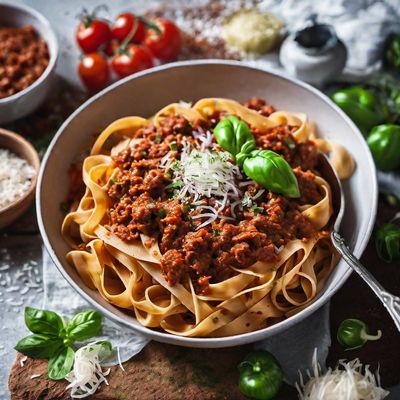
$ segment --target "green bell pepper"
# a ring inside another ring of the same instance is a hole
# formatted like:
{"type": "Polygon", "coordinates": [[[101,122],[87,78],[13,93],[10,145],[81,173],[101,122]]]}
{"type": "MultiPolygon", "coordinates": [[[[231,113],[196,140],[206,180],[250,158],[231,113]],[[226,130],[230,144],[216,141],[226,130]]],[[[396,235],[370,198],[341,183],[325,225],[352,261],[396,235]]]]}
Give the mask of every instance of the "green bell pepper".
{"type": "Polygon", "coordinates": [[[253,150],[248,158],[245,159],[243,165],[243,169],[246,175],[258,183],[263,187],[275,193],[285,194],[289,197],[296,198],[300,197],[300,193],[297,179],[291,167],[283,157],[273,151],[267,150],[253,150]]]}
{"type": "Polygon", "coordinates": [[[388,223],[381,226],[378,230],[376,236],[375,243],[377,252],[380,258],[386,262],[390,263],[392,261],[400,259],[400,226],[393,223],[388,223]]]}
{"type": "Polygon", "coordinates": [[[367,341],[371,341],[381,339],[382,333],[379,329],[376,335],[370,335],[368,330],[368,326],[362,321],[357,319],[345,319],[340,325],[337,332],[337,339],[340,344],[347,350],[351,350],[360,348],[365,345],[367,341]]]}
{"type": "Polygon", "coordinates": [[[400,71],[400,35],[395,35],[390,39],[389,44],[386,53],[386,58],[390,66],[394,67],[400,71]]]}
{"type": "Polygon", "coordinates": [[[352,88],[342,89],[337,91],[332,95],[332,99],[353,121],[359,128],[363,134],[367,134],[371,128],[383,122],[385,118],[385,111],[383,106],[373,92],[370,91],[361,87],[350,87],[352,88]]]}
{"type": "Polygon", "coordinates": [[[273,399],[277,395],[282,384],[283,374],[280,366],[278,362],[272,354],[263,350],[259,350],[249,354],[239,366],[240,375],[239,378],[239,388],[242,393],[251,399],[260,400],[268,400],[273,399]]]}
{"type": "Polygon", "coordinates": [[[390,124],[383,124],[373,128],[367,138],[367,142],[375,161],[377,167],[383,171],[390,171],[400,167],[400,125],[390,124]]]}
{"type": "Polygon", "coordinates": [[[213,131],[215,137],[218,143],[224,150],[229,152],[235,157],[240,152],[243,145],[247,143],[248,145],[252,145],[253,148],[255,148],[255,141],[253,136],[247,124],[236,117],[232,115],[230,115],[219,122],[213,131]]]}

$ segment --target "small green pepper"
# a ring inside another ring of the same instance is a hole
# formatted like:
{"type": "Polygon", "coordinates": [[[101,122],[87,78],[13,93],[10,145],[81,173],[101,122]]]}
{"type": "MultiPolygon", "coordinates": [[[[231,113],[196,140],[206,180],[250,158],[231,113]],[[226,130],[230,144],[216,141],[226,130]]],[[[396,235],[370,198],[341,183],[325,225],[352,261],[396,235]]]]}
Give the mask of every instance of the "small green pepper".
{"type": "Polygon", "coordinates": [[[400,259],[400,226],[393,223],[388,223],[381,226],[378,230],[376,236],[375,243],[377,252],[380,258],[385,261],[389,263],[395,260],[400,259]]]}
{"type": "Polygon", "coordinates": [[[339,90],[332,94],[332,99],[353,121],[365,135],[369,132],[371,128],[383,122],[385,117],[384,107],[372,91],[357,86],[339,90]]]}
{"type": "Polygon", "coordinates": [[[255,149],[255,141],[253,137],[247,124],[234,116],[230,115],[219,122],[214,129],[213,132],[217,142],[224,150],[229,152],[235,157],[241,150],[242,146],[246,143],[250,143],[255,149]]]}
{"type": "Polygon", "coordinates": [[[351,350],[355,349],[360,348],[368,341],[376,340],[381,339],[382,333],[379,329],[376,336],[369,335],[367,325],[363,321],[356,319],[345,319],[340,325],[337,334],[337,339],[342,346],[347,350],[351,350]]]}
{"type": "Polygon", "coordinates": [[[244,360],[239,366],[240,375],[239,378],[239,388],[242,393],[251,399],[260,400],[268,400],[273,399],[277,395],[282,384],[283,376],[282,370],[278,362],[272,354],[263,350],[259,350],[248,354],[244,360]]]}
{"type": "Polygon", "coordinates": [[[390,124],[383,124],[373,128],[367,138],[367,142],[375,161],[377,167],[383,171],[390,171],[400,167],[400,125],[390,124]]]}
{"type": "Polygon", "coordinates": [[[394,36],[390,38],[388,46],[386,53],[386,58],[390,66],[397,68],[400,72],[400,35],[394,35],[394,36]]]}
{"type": "Polygon", "coordinates": [[[297,179],[290,166],[284,158],[275,152],[268,150],[253,150],[248,158],[244,159],[243,167],[245,174],[265,188],[275,193],[280,193],[288,196],[294,198],[300,197],[300,193],[297,179]]]}

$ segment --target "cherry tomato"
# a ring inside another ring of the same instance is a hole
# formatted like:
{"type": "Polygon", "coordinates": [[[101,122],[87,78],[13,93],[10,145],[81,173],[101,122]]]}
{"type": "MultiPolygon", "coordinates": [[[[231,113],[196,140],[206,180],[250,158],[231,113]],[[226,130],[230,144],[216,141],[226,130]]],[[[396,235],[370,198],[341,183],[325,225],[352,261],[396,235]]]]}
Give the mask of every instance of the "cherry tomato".
{"type": "Polygon", "coordinates": [[[124,13],[118,16],[112,28],[112,34],[114,38],[122,42],[129,36],[137,23],[137,27],[135,32],[130,40],[130,43],[141,43],[145,36],[146,31],[146,27],[144,23],[140,20],[132,13],[124,13]]]}
{"type": "Polygon", "coordinates": [[[79,74],[82,80],[86,87],[92,90],[98,90],[106,86],[109,81],[110,72],[108,64],[106,59],[101,54],[97,53],[90,53],[83,56],[79,64],[78,69],[79,74]]]}
{"type": "Polygon", "coordinates": [[[151,54],[148,49],[142,46],[133,44],[129,45],[127,49],[119,54],[115,55],[112,61],[112,67],[116,74],[121,78],[151,67],[153,66],[153,59],[151,54]]]}
{"type": "Polygon", "coordinates": [[[104,52],[107,56],[112,57],[118,50],[120,46],[117,40],[111,40],[104,48],[104,52]]]}
{"type": "Polygon", "coordinates": [[[181,48],[181,36],[179,28],[172,22],[168,20],[160,18],[156,18],[153,22],[158,29],[154,28],[149,28],[146,33],[144,43],[155,57],[161,60],[166,61],[176,58],[181,48]]]}
{"type": "Polygon", "coordinates": [[[97,51],[100,46],[104,46],[111,40],[112,36],[111,30],[109,26],[105,21],[98,19],[93,18],[90,16],[85,16],[85,18],[79,25],[76,34],[76,39],[79,45],[83,52],[87,53],[91,53],[97,51]]]}

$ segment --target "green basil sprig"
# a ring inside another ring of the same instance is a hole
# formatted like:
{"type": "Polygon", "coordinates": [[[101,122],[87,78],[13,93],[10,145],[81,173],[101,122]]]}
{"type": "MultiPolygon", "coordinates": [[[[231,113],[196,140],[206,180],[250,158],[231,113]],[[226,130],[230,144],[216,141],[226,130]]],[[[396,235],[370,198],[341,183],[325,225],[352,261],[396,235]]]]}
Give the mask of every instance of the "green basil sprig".
{"type": "Polygon", "coordinates": [[[378,255],[384,261],[389,263],[398,259],[400,259],[400,226],[394,223],[388,223],[383,225],[378,229],[375,242],[378,255]]]}
{"type": "Polygon", "coordinates": [[[235,157],[239,153],[240,153],[243,145],[253,145],[252,149],[256,148],[255,147],[255,141],[253,136],[247,124],[236,117],[232,115],[225,118],[218,123],[214,129],[213,133],[219,145],[226,151],[230,153],[235,157]]]}
{"type": "Polygon", "coordinates": [[[49,359],[48,368],[48,377],[55,380],[63,379],[72,369],[74,361],[74,351],[71,346],[74,342],[88,339],[99,334],[101,330],[101,316],[98,312],[90,310],[81,312],[75,315],[70,322],[63,318],[53,311],[36,309],[28,307],[25,308],[25,322],[27,327],[33,334],[26,337],[20,340],[15,347],[16,350],[31,358],[44,358],[49,359]]]}
{"type": "Polygon", "coordinates": [[[82,341],[90,338],[97,335],[101,329],[101,316],[98,312],[91,310],[90,310],[76,314],[66,327],[66,331],[67,337],[72,339],[76,341],[82,341]]]}
{"type": "Polygon", "coordinates": [[[231,153],[235,159],[238,166],[242,167],[247,176],[265,188],[273,192],[282,194],[294,198],[300,197],[300,193],[296,176],[290,166],[284,158],[275,152],[268,150],[256,150],[255,140],[247,124],[234,116],[228,116],[217,124],[213,132],[218,144],[225,150],[231,153]]]}
{"type": "Polygon", "coordinates": [[[264,187],[273,192],[283,194],[293,198],[300,197],[300,193],[297,179],[290,166],[285,159],[275,152],[268,150],[255,150],[250,153],[250,157],[246,158],[243,164],[243,169],[246,175],[264,187]]]}

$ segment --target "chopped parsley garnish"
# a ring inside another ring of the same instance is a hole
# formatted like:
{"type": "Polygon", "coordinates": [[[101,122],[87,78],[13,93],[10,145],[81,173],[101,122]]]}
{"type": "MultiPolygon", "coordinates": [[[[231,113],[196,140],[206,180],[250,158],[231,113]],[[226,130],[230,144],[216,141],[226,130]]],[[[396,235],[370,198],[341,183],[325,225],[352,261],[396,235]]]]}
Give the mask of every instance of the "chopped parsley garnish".
{"type": "Polygon", "coordinates": [[[189,213],[191,209],[192,208],[188,205],[183,205],[182,208],[185,213],[189,213]]]}
{"type": "Polygon", "coordinates": [[[252,205],[252,201],[250,197],[246,192],[245,195],[243,197],[242,201],[242,205],[245,207],[251,207],[252,205]]]}
{"type": "Polygon", "coordinates": [[[170,145],[170,150],[172,151],[176,151],[177,149],[177,143],[175,142],[171,142],[170,145]]]}
{"type": "Polygon", "coordinates": [[[183,186],[184,182],[181,180],[176,180],[178,181],[173,182],[171,186],[174,189],[179,189],[183,186]]]}
{"type": "Polygon", "coordinates": [[[116,182],[116,181],[113,177],[112,179],[111,177],[110,182],[112,185],[117,183],[116,182]]]}
{"type": "Polygon", "coordinates": [[[162,218],[165,218],[167,214],[166,210],[164,208],[160,208],[158,211],[158,215],[162,218]]]}
{"type": "Polygon", "coordinates": [[[162,136],[158,134],[155,136],[154,142],[157,144],[161,143],[162,139],[162,136]]]}
{"type": "Polygon", "coordinates": [[[264,208],[256,206],[255,206],[251,207],[251,208],[254,214],[259,214],[264,212],[264,208]]]}
{"type": "Polygon", "coordinates": [[[156,202],[155,201],[151,201],[149,202],[148,202],[147,206],[152,207],[150,206],[155,206],[156,204],[156,202]]]}
{"type": "Polygon", "coordinates": [[[284,139],[284,141],[289,148],[290,150],[294,150],[296,148],[296,144],[291,137],[287,136],[285,136],[284,139]]]}
{"type": "Polygon", "coordinates": [[[215,237],[219,236],[220,232],[217,230],[213,230],[212,233],[213,237],[215,237]]]}

